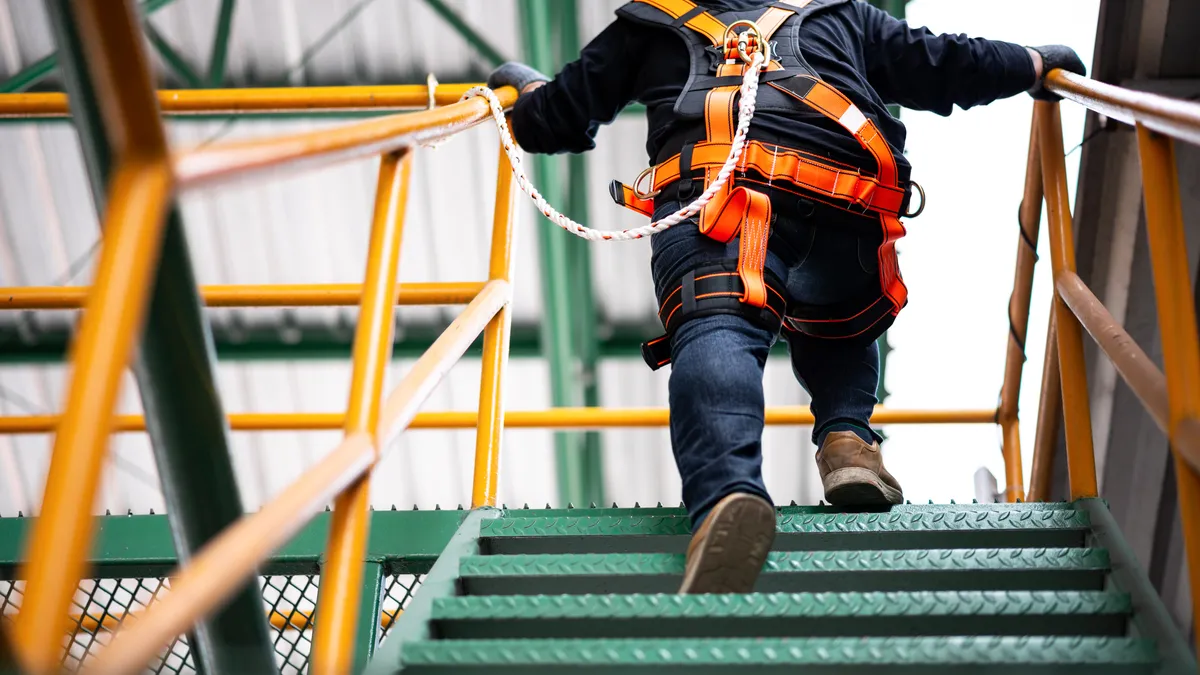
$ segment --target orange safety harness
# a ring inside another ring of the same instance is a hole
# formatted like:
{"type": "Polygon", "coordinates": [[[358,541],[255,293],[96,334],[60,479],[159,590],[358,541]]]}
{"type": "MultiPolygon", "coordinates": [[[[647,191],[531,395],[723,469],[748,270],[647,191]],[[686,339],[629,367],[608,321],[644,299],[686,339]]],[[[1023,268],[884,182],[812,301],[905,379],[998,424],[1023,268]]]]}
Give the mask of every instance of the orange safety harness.
{"type": "Polygon", "coordinates": [[[840,92],[822,80],[800,55],[797,35],[801,20],[816,11],[848,0],[785,0],[775,3],[752,20],[739,11],[712,15],[689,0],[633,0],[617,12],[637,22],[674,28],[690,45],[693,72],[674,109],[686,118],[702,104],[704,138],[683,145],[681,152],[645,170],[631,186],[614,181],[611,190],[615,202],[650,217],[654,210],[654,198],[673,185],[681,197],[694,192],[696,182],[707,188],[729,155],[736,127],[739,85],[750,60],[746,54],[761,51],[769,61],[760,79],[759,109],[792,110],[803,105],[840,124],[876,160],[873,174],[799,150],[752,139],[738,163],[738,177],[728,183],[699,211],[699,232],[724,243],[740,236],[736,273],[705,268],[700,278],[721,278],[724,291],[699,295],[712,298],[704,308],[685,279],[671,296],[692,294],[691,301],[666,302],[659,314],[669,334],[643,346],[644,356],[653,369],[669,363],[669,337],[681,320],[705,314],[737,312],[765,319],[776,331],[781,325],[816,338],[874,338],[888,327],[907,302],[907,290],[899,271],[894,243],[906,233],[900,217],[916,216],[924,207],[924,193],[918,213],[905,213],[910,189],[900,184],[894,154],[875,124],[840,92]],[[772,322],[784,295],[780,283],[763,275],[773,214],[770,194],[781,189],[855,214],[877,218],[882,231],[878,254],[879,291],[837,307],[787,306],[785,315],[772,322]],[[715,47],[723,58],[713,77],[707,53],[715,47]],[[785,25],[791,29],[791,39],[773,44],[771,38],[785,25]],[[729,304],[733,297],[742,307],[729,304]],[[686,307],[681,318],[679,304],[686,307]]]}

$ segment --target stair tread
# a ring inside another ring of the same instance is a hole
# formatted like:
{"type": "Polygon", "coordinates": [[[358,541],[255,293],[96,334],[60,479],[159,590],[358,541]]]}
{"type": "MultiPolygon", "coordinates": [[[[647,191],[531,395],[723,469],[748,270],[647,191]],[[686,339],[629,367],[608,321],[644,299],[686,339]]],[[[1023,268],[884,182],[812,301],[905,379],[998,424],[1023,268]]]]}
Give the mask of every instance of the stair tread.
{"type": "MultiPolygon", "coordinates": [[[[764,574],[780,573],[917,570],[942,571],[993,569],[1108,569],[1110,562],[1107,550],[1095,548],[1011,548],[1007,549],[938,549],[846,551],[774,551],[769,554],[763,570],[764,574]]],[[[459,566],[462,577],[570,575],[683,575],[686,555],[670,553],[647,553],[571,554],[550,554],[479,555],[464,558],[459,566]]]]}
{"type": "Polygon", "coordinates": [[[1133,638],[1090,637],[983,637],[827,638],[581,639],[471,640],[417,642],[407,645],[402,654],[403,666],[440,665],[566,666],[676,665],[801,665],[872,664],[876,665],[1069,664],[1156,664],[1158,656],[1152,641],[1133,638]]]}
{"type": "Polygon", "coordinates": [[[1133,609],[1128,594],[1105,591],[916,591],[912,592],[768,593],[710,595],[655,594],[486,596],[439,598],[434,602],[433,619],[440,620],[581,619],[588,618],[619,619],[649,618],[660,619],[754,618],[867,616],[935,616],[956,615],[979,616],[1023,615],[1128,615],[1133,609]]]}
{"type": "MultiPolygon", "coordinates": [[[[1056,529],[1086,529],[1090,522],[1086,512],[1063,509],[1050,510],[979,508],[960,506],[929,506],[922,509],[907,509],[873,513],[782,513],[777,516],[777,533],[866,533],[932,531],[958,531],[1056,529]]],[[[481,531],[482,538],[523,537],[662,535],[688,536],[691,532],[690,522],[686,516],[582,516],[551,517],[502,517],[484,522],[481,531]]]]}

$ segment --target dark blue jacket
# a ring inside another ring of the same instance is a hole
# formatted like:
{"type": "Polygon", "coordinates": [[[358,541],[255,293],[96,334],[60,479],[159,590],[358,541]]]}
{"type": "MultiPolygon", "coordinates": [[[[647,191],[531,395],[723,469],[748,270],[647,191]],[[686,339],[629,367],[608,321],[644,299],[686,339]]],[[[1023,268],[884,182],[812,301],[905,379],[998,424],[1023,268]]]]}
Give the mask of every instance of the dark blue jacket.
{"type": "MultiPolygon", "coordinates": [[[[887,103],[948,115],[956,105],[964,109],[1021,93],[1036,84],[1033,62],[1025,48],[1011,43],[968,38],[964,35],[935,35],[925,28],[915,28],[864,2],[856,1],[817,13],[806,20],[800,32],[802,54],[821,77],[851,99],[880,129],[896,153],[902,179],[907,177],[910,167],[902,155],[906,134],[903,124],[887,113],[887,103]]],[[[646,149],[651,162],[662,161],[679,148],[663,147],[666,139],[681,129],[672,108],[689,74],[688,54],[683,41],[666,29],[641,25],[619,17],[585,47],[578,60],[565,66],[552,82],[520,98],[512,112],[512,128],[517,141],[528,151],[538,153],[581,152],[592,149],[598,125],[612,122],[623,107],[634,101],[645,104],[650,125],[646,149]]],[[[766,112],[754,116],[752,136],[824,155],[837,161],[874,170],[874,160],[835,122],[809,115],[800,120],[766,112]]],[[[707,0],[698,3],[715,12],[765,7],[771,0],[707,0]]]]}

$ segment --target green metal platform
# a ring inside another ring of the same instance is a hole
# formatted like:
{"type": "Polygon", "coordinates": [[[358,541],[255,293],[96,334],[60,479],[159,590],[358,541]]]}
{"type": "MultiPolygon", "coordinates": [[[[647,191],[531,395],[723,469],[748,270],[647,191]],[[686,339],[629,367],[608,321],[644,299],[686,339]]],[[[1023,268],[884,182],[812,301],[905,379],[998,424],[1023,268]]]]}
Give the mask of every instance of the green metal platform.
{"type": "Polygon", "coordinates": [[[1118,532],[1103,501],[1085,500],[1073,504],[903,505],[881,513],[847,513],[828,507],[780,507],[777,520],[778,538],[753,594],[677,596],[690,529],[681,509],[483,510],[467,516],[367,669],[372,675],[443,673],[725,673],[746,667],[757,673],[1164,673],[1196,673],[1195,661],[1118,532]]]}

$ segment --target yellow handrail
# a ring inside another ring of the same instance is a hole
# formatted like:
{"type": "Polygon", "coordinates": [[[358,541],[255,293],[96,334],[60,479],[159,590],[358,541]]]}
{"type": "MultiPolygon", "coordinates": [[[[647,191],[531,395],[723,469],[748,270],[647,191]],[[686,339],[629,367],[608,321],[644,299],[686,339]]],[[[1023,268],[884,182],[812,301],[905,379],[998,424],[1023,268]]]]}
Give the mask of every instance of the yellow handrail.
{"type": "MultiPolygon", "coordinates": [[[[174,168],[179,186],[184,189],[266,169],[303,163],[306,168],[352,159],[366,157],[434,141],[462,131],[492,117],[486,99],[476,97],[465,101],[419,113],[394,115],[347,125],[332,129],[300,133],[264,139],[215,144],[184,151],[174,156],[174,168]]],[[[515,101],[517,92],[509,86],[497,91],[503,106],[508,107],[515,101]]]]}
{"type": "MultiPolygon", "coordinates": [[[[362,296],[362,286],[357,284],[265,284],[261,285],[212,285],[199,287],[201,298],[206,306],[233,308],[358,306],[362,296]]],[[[81,309],[89,291],[87,287],[57,287],[26,287],[0,288],[0,310],[30,310],[81,309]]],[[[398,305],[444,305],[467,304],[483,288],[484,282],[424,282],[396,284],[394,302],[398,305]]]]}
{"type": "MultiPolygon", "coordinates": [[[[424,85],[374,85],[369,86],[295,87],[267,88],[162,90],[157,92],[158,105],[163,114],[175,116],[291,112],[399,111],[428,108],[430,90],[424,85]]],[[[44,119],[69,117],[68,97],[62,93],[21,93],[0,95],[0,119],[44,119]]],[[[438,85],[435,89],[435,105],[444,106],[456,103],[472,85],[466,84],[438,85]]]]}
{"type": "MultiPolygon", "coordinates": [[[[502,417],[502,428],[552,429],[653,428],[669,425],[669,410],[665,408],[577,408],[561,407],[543,410],[505,411],[502,417]]],[[[232,413],[227,416],[232,431],[306,431],[343,429],[345,414],[330,412],[326,413],[232,413]]],[[[998,416],[997,409],[913,410],[876,406],[871,422],[882,425],[995,424],[998,416]]],[[[476,429],[481,415],[475,411],[418,412],[409,429],[476,429]]],[[[54,433],[61,419],[57,415],[0,416],[0,434],[35,434],[54,433]]],[[[765,425],[770,426],[811,426],[815,419],[808,406],[768,406],[765,410],[765,425]]],[[[145,420],[141,415],[118,415],[111,430],[115,433],[146,431],[145,420]]],[[[490,419],[491,415],[483,414],[482,419],[490,419]]]]}

